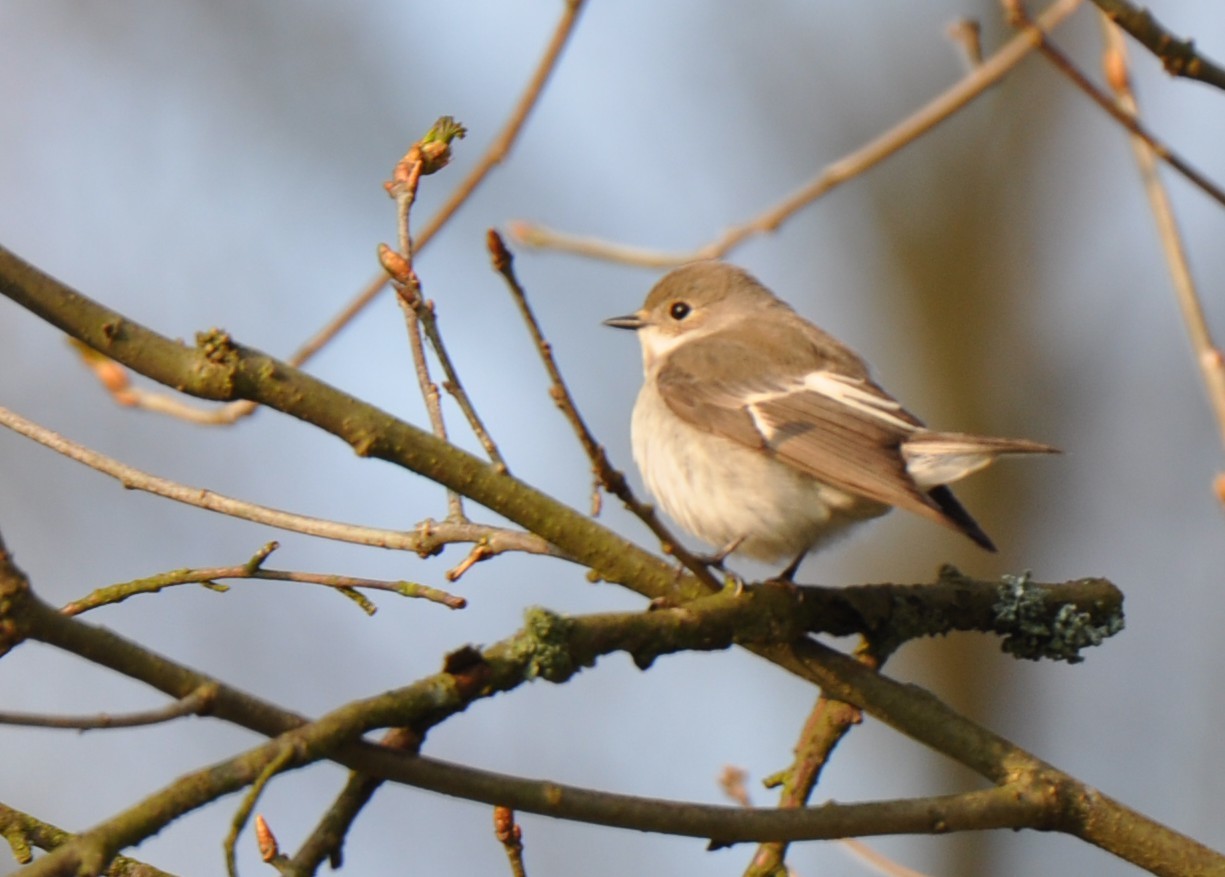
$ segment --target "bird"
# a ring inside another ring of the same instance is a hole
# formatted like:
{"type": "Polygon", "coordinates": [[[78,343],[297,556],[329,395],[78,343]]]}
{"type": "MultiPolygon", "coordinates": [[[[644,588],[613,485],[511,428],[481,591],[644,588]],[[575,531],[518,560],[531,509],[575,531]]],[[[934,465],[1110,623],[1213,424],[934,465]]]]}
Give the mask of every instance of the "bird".
{"type": "Polygon", "coordinates": [[[687,533],[718,549],[710,560],[718,564],[731,553],[776,564],[790,561],[777,579],[790,582],[805,557],[853,527],[899,507],[961,533],[983,549],[995,552],[994,543],[946,486],[981,469],[1002,455],[1059,453],[1043,442],[931,430],[873,380],[867,363],[848,347],[798,314],[746,270],[716,259],[685,264],[660,278],[637,312],[604,320],[606,326],[635,331],[641,346],[644,378],[631,418],[631,452],[648,490],[662,509],[687,533]]]}

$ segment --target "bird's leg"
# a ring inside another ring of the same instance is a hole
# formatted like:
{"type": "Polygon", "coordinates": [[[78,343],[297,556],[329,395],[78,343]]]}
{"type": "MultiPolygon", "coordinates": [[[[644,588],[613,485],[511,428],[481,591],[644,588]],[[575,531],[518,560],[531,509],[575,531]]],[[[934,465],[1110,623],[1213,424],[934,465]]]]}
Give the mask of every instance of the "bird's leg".
{"type": "Polygon", "coordinates": [[[725,562],[726,558],[735,551],[744,540],[743,535],[732,541],[712,555],[695,555],[697,559],[705,565],[721,571],[725,578],[725,586],[734,587],[737,596],[743,592],[745,585],[744,580],[737,574],[726,567],[725,562]]]}
{"type": "Polygon", "coordinates": [[[781,572],[776,576],[773,577],[769,580],[794,585],[794,577],[803,561],[808,554],[808,550],[806,549],[799,553],[797,557],[781,572]]]}
{"type": "Polygon", "coordinates": [[[719,570],[723,572],[727,572],[724,562],[740,545],[746,538],[742,536],[735,539],[719,550],[712,554],[698,554],[694,557],[705,565],[719,570]]]}

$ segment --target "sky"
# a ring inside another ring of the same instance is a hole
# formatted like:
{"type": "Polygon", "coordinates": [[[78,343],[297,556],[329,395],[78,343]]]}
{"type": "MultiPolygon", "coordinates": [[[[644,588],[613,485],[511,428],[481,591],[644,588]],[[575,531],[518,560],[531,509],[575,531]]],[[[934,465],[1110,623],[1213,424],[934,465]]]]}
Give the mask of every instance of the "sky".
{"type": "MultiPolygon", "coordinates": [[[[1038,57],[923,139],[728,256],[871,361],[882,384],[935,427],[1047,440],[1064,455],[1000,464],[958,492],[1002,550],[989,556],[930,523],[896,512],[805,563],[801,582],[929,582],[945,560],[983,578],[1028,570],[1044,582],[1104,574],[1126,593],[1127,629],[1076,665],[1014,662],[986,637],[962,636],[909,646],[887,666],[1032,752],[1153,817],[1220,849],[1224,711],[1212,648],[1225,615],[1225,521],[1211,488],[1223,448],[1192,356],[1125,135],[1038,57]]],[[[430,217],[496,136],[558,20],[557,2],[180,3],[43,1],[0,8],[0,244],[99,301],[173,338],[221,325],[242,343],[287,357],[377,272],[376,245],[395,240],[394,206],[381,187],[403,150],[443,114],[468,126],[451,168],[424,181],[413,219],[430,217]]],[[[517,476],[582,509],[589,502],[589,465],[547,396],[547,381],[512,303],[484,253],[484,232],[522,219],[611,241],[668,250],[696,248],[772,204],[951,86],[966,64],[945,30],[959,16],[980,19],[987,52],[1008,34],[993,3],[809,4],[591,2],[514,150],[417,262],[460,374],[517,476]]],[[[289,708],[313,715],[436,671],[445,652],[509,636],[534,604],[569,613],[642,608],[641,599],[560,562],[505,555],[445,585],[462,548],[430,560],[283,534],[137,493],[8,432],[0,433],[0,533],[45,600],[62,604],[99,586],[177,568],[240,563],[274,537],[276,566],[447,586],[470,601],[465,611],[378,596],[374,618],[319,587],[237,581],[227,594],[182,587],[99,611],[91,620],[289,708]]],[[[425,752],[495,770],[627,793],[723,804],[716,780],[724,765],[743,766],[755,782],[785,766],[815,691],[744,652],[663,658],[645,674],[617,655],[562,687],[538,683],[476,705],[431,733],[425,752]]],[[[339,440],[267,411],[230,428],[206,428],[116,406],[81,367],[59,332],[0,299],[0,405],[153,474],[307,514],[401,529],[446,513],[443,491],[410,473],[356,457],[339,440]]],[[[72,830],[90,826],[186,772],[257,744],[252,734],[201,717],[151,729],[83,733],[0,729],[12,757],[0,762],[0,800],[72,830]]],[[[628,424],[641,366],[634,340],[599,323],[637,308],[659,271],[516,247],[518,271],[582,410],[618,465],[632,471],[628,424]]],[[[497,873],[506,867],[485,807],[401,787],[378,793],[345,846],[348,872],[497,873]]],[[[522,816],[529,874],[741,874],[750,848],[706,852],[701,843],[522,816]]],[[[933,874],[1135,873],[1135,869],[1068,837],[995,832],[963,838],[886,838],[873,843],[908,866],[933,874]]],[[[384,295],[309,365],[311,373],[415,423],[426,423],[398,310],[384,295]]],[[[0,705],[9,710],[116,713],[161,704],[158,693],[45,646],[24,645],[0,662],[0,705]]],[[[976,788],[972,777],[870,719],[841,745],[815,799],[860,800],[976,788]]],[[[1223,93],[1170,77],[1133,44],[1136,87],[1149,126],[1211,179],[1225,180],[1223,93]]],[[[1164,171],[1212,331],[1225,336],[1223,208],[1164,171]]],[[[220,873],[222,840],[238,801],[233,796],[175,823],[132,854],[176,873],[220,873]]],[[[259,804],[285,846],[294,850],[339,788],[344,772],[326,764],[276,779],[259,804]]],[[[1225,58],[1221,10],[1172,1],[1153,11],[1212,57],[1225,58]]],[[[801,844],[789,860],[798,874],[870,873],[835,844],[801,844]]],[[[1096,78],[1101,38],[1086,8],[1056,38],[1096,78]]],[[[610,500],[602,520],[649,549],[651,536],[610,500]]],[[[238,846],[244,874],[263,867],[249,835],[238,846]]],[[[479,450],[449,406],[456,443],[479,450]]]]}

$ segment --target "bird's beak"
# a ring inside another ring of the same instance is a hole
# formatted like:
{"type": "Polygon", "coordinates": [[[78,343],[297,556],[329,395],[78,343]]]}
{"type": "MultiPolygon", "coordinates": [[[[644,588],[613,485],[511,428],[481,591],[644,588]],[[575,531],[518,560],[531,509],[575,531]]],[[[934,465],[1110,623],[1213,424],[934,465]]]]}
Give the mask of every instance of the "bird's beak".
{"type": "Polygon", "coordinates": [[[616,328],[637,330],[647,325],[646,320],[638,313],[610,318],[603,321],[603,325],[616,328]]]}

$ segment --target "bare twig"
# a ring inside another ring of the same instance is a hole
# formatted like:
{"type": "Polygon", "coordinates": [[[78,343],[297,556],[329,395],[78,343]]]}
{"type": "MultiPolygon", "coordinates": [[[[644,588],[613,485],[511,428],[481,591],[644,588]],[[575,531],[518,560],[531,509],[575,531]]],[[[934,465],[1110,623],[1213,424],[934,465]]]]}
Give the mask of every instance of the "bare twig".
{"type": "MultiPolygon", "coordinates": [[[[339,870],[343,862],[343,842],[354,821],[364,806],[383,783],[384,779],[353,771],[342,790],[285,869],[286,877],[313,877],[324,860],[328,860],[333,870],[339,870]]],[[[414,753],[418,752],[422,737],[410,729],[401,727],[388,730],[379,742],[381,747],[414,753]]]]}
{"type": "Polygon", "coordinates": [[[551,382],[549,395],[570,424],[582,447],[591,462],[596,482],[612,492],[614,483],[625,478],[611,466],[602,445],[597,441],[579,412],[552,353],[552,346],[546,339],[513,269],[513,256],[496,230],[490,229],[487,233],[487,246],[494,268],[503,278],[523,318],[551,382]]]}
{"type": "Polygon", "coordinates": [[[840,845],[863,864],[883,877],[930,877],[928,875],[900,864],[864,843],[854,838],[844,838],[839,841],[840,845]]]}
{"type": "Polygon", "coordinates": [[[126,368],[75,339],[69,338],[70,343],[81,357],[82,363],[91,370],[116,403],[122,406],[138,408],[200,425],[226,425],[252,413],[258,406],[246,400],[213,407],[201,407],[178,396],[152,391],[133,384],[126,368]]]}
{"type": "Polygon", "coordinates": [[[793,215],[838,186],[863,173],[926,133],[999,81],[1041,43],[1043,31],[1051,29],[1068,17],[1079,5],[1079,0],[1056,0],[1037,19],[1036,25],[1018,34],[954,85],[916,112],[855,151],[829,166],[795,192],[746,222],[728,230],[712,242],[688,252],[672,252],[633,247],[565,234],[520,221],[508,226],[512,238],[527,246],[546,247],[646,267],[669,267],[695,260],[720,258],[751,237],[774,231],[793,215]]]}
{"type": "MultiPolygon", "coordinates": [[[[73,839],[73,835],[54,825],[0,803],[0,834],[8,843],[17,864],[28,865],[33,859],[33,849],[52,850],[73,839]]],[[[146,863],[124,856],[116,856],[107,875],[139,877],[175,877],[173,875],[146,863]]]]}
{"type": "MultiPolygon", "coordinates": [[[[1037,29],[1040,39],[1039,48],[1052,64],[1095,103],[1136,137],[1140,138],[1152,152],[1221,205],[1225,207],[1225,190],[1192,166],[1159,140],[1139,122],[1135,116],[1128,113],[1106,94],[1092,83],[1086,75],[1079,70],[1069,57],[1050,42],[1041,29],[1037,29]]],[[[1021,0],[1002,0],[1013,23],[1034,32],[1035,28],[1025,12],[1021,0]]]]}
{"type": "MultiPolygon", "coordinates": [[[[279,773],[291,768],[299,761],[301,754],[296,750],[295,740],[270,742],[271,755],[251,784],[234,815],[223,845],[228,877],[238,877],[236,858],[236,846],[239,838],[258,801],[271,779],[279,773]]],[[[257,830],[263,849],[261,853],[266,852],[266,838],[257,830]]]]}
{"type": "Polygon", "coordinates": [[[964,18],[958,18],[947,27],[947,35],[959,46],[966,64],[967,73],[972,71],[982,64],[983,56],[981,38],[982,33],[981,25],[976,19],[964,18]]]}
{"type": "Polygon", "coordinates": [[[127,728],[165,723],[188,715],[205,715],[210,711],[218,690],[216,684],[205,684],[187,695],[159,708],[122,714],[102,714],[71,716],[60,716],[30,713],[0,712],[0,725],[9,725],[77,730],[81,731],[98,729],[127,728]]]}
{"type": "Polygon", "coordinates": [[[1176,37],[1156,20],[1148,9],[1135,6],[1127,0],[1091,0],[1105,16],[1122,28],[1159,58],[1167,72],[1174,76],[1188,77],[1225,90],[1225,69],[1215,64],[1196,51],[1192,39],[1184,40],[1176,37]]]}
{"type": "MultiPolygon", "coordinates": [[[[1131,141],[1143,183],[1156,223],[1161,244],[1170,272],[1176,297],[1222,438],[1225,444],[1225,356],[1213,340],[1192,274],[1170,200],[1158,173],[1153,147],[1134,133],[1131,141]]],[[[1114,92],[1117,107],[1131,118],[1138,117],[1138,105],[1130,83],[1125,43],[1118,29],[1104,20],[1105,49],[1104,64],[1107,79],[1114,92]]]]}
{"type": "MultiPolygon", "coordinates": [[[[584,0],[565,0],[562,14],[546,47],[525,88],[502,129],[490,144],[483,156],[455,190],[451,196],[425,224],[415,243],[417,252],[425,247],[485,180],[491,171],[509,155],[531,112],[538,103],[543,90],[575,28],[584,0]]],[[[286,361],[297,367],[304,364],[346,327],[387,285],[387,275],[380,273],[372,278],[347,306],[313,336],[286,361]]]]}
{"type": "MultiPolygon", "coordinates": [[[[398,303],[405,317],[415,371],[433,432],[437,437],[446,440],[448,436],[441,409],[439,390],[430,375],[421,329],[422,313],[433,310],[423,299],[420,281],[414,266],[413,243],[410,228],[411,207],[415,201],[421,175],[438,169],[449,161],[451,139],[463,137],[466,131],[449,117],[442,117],[422,140],[412,145],[394,169],[392,180],[384,185],[396,202],[399,249],[399,259],[393,262],[386,251],[380,247],[380,261],[391,277],[398,303]]],[[[447,489],[448,520],[465,521],[462,500],[457,490],[447,489]]]]}
{"type": "Polygon", "coordinates": [[[496,806],[493,813],[495,836],[502,846],[507,856],[512,877],[526,877],[526,872],[523,860],[523,852],[522,831],[519,825],[514,822],[514,811],[507,807],[496,806]]]}
{"type": "MultiPolygon", "coordinates": [[[[497,469],[507,473],[508,468],[489,432],[464,389],[439,331],[434,304],[423,297],[420,280],[414,266],[415,245],[410,230],[410,215],[421,177],[435,172],[449,161],[451,140],[465,136],[466,130],[448,117],[441,117],[422,140],[412,146],[396,167],[391,181],[384,185],[397,202],[399,253],[394,255],[383,245],[379,251],[380,260],[391,279],[407,321],[414,364],[435,434],[446,439],[437,386],[430,377],[422,342],[422,333],[429,340],[445,376],[444,387],[452,395],[476,437],[497,469]]],[[[452,491],[448,493],[452,520],[464,520],[462,506],[456,493],[452,491]]]]}
{"type": "MultiPolygon", "coordinates": [[[[397,297],[408,321],[413,358],[432,422],[441,423],[441,413],[438,407],[438,387],[430,380],[421,343],[421,333],[429,342],[445,375],[443,387],[455,400],[473,432],[497,470],[506,474],[509,469],[497,446],[463,386],[440,333],[434,303],[422,297],[420,283],[410,260],[392,251],[384,245],[380,245],[379,258],[392,280],[397,292],[397,297]]],[[[435,432],[445,438],[445,430],[441,433],[435,432]]]]}
{"type": "MultiPolygon", "coordinates": [[[[426,223],[415,242],[419,251],[439,232],[499,164],[509,155],[531,112],[535,107],[575,28],[584,0],[564,0],[562,14],[524,90],[503,127],[477,163],[440,208],[426,223]]],[[[121,392],[110,390],[119,403],[165,414],[203,425],[228,425],[253,413],[259,407],[249,400],[239,400],[216,408],[202,408],[167,395],[128,386],[121,392]]],[[[372,277],[346,305],[285,360],[296,367],[302,366],[329,343],[383,291],[388,281],[387,274],[380,272],[372,277]]],[[[95,364],[86,363],[97,372],[95,364]]]]}
{"type": "Polygon", "coordinates": [[[414,551],[423,556],[435,555],[444,545],[452,543],[481,543],[489,554],[515,551],[565,558],[565,554],[535,534],[470,522],[446,522],[424,521],[414,530],[406,531],[375,528],[292,513],[232,498],[207,489],[190,486],[149,474],[88,448],[0,407],[0,424],[61,454],[120,481],[125,488],[144,491],[193,506],[280,529],[333,540],[389,549],[414,551]]]}
{"type": "Polygon", "coordinates": [[[263,552],[245,564],[233,566],[175,570],[144,578],[99,588],[82,598],[66,605],[60,610],[67,615],[77,615],[104,605],[112,605],[139,594],[156,593],[167,587],[195,583],[213,587],[218,579],[251,579],[298,582],[319,585],[335,589],[356,602],[370,615],[377,609],[355,589],[359,588],[389,592],[442,604],[452,609],[463,609],[467,604],[465,599],[435,588],[408,581],[392,581],[304,572],[266,569],[261,566],[263,559],[279,546],[275,541],[266,545],[263,552]]]}
{"type": "MultiPolygon", "coordinates": [[[[805,807],[817,784],[821,773],[834,749],[850,729],[862,721],[861,711],[851,704],[820,694],[804,725],[795,748],[795,761],[775,781],[782,789],[778,806],[784,808],[805,807]]],[[[768,877],[782,872],[789,843],[785,841],[769,841],[760,844],[745,873],[745,877],[768,877]]],[[[856,652],[855,659],[877,670],[883,662],[885,656],[879,656],[864,640],[856,652]]]]}
{"type": "Polygon", "coordinates": [[[652,506],[637,500],[622,472],[612,465],[602,444],[597,441],[581,415],[552,354],[552,350],[527,300],[526,293],[515,275],[512,255],[497,232],[491,229],[487,234],[487,245],[494,269],[503,277],[521,313],[551,382],[550,396],[571,425],[591,464],[597,487],[602,487],[619,498],[631,512],[641,520],[660,541],[665,551],[673,556],[710,588],[717,589],[720,585],[704,563],[685,548],[656,515],[652,506]]]}

